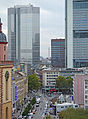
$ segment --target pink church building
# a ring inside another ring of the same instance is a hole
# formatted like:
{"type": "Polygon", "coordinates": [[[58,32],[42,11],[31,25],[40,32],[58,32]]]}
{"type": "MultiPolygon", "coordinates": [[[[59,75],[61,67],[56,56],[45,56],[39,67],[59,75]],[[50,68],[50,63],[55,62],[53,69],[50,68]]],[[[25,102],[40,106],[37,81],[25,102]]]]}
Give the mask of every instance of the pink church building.
{"type": "Polygon", "coordinates": [[[0,61],[6,61],[7,59],[7,44],[8,42],[6,40],[6,35],[2,32],[2,28],[1,17],[0,20],[0,61]]]}

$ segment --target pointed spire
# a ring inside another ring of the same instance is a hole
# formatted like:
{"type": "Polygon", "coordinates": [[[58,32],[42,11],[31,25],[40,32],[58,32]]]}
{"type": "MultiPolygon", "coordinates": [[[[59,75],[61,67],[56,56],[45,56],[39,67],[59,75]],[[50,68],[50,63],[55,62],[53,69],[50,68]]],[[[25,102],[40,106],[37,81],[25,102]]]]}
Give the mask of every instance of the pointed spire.
{"type": "Polygon", "coordinates": [[[2,28],[1,17],[0,20],[0,32],[2,32],[2,28]]]}

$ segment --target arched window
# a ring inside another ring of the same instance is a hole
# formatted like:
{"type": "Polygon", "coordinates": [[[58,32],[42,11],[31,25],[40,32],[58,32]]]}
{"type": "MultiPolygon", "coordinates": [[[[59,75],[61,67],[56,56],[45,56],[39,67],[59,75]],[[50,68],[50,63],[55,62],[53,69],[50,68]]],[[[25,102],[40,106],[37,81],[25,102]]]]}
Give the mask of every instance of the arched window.
{"type": "Polygon", "coordinates": [[[7,70],[5,74],[6,82],[6,100],[8,100],[8,85],[9,73],[7,70]]]}
{"type": "Polygon", "coordinates": [[[6,119],[8,119],[8,107],[6,107],[6,119]]]}
{"type": "Polygon", "coordinates": [[[6,80],[6,100],[8,100],[8,80],[6,80]]]}
{"type": "Polygon", "coordinates": [[[4,62],[6,59],[6,55],[4,55],[4,62]]]}

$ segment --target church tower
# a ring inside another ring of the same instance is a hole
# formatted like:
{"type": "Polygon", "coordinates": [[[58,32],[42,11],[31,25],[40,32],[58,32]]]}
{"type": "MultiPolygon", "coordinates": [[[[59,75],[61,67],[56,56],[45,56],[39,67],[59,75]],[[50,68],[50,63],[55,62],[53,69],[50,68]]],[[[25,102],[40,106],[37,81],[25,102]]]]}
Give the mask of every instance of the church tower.
{"type": "Polygon", "coordinates": [[[0,19],[0,61],[6,61],[7,59],[7,49],[6,44],[7,46],[6,36],[3,32],[2,34],[2,28],[1,17],[0,19]]]}
{"type": "Polygon", "coordinates": [[[0,19],[0,119],[12,119],[12,72],[13,62],[11,61],[7,61],[7,42],[8,44],[6,37],[6,35],[2,32],[2,28],[1,17],[0,19]]]}

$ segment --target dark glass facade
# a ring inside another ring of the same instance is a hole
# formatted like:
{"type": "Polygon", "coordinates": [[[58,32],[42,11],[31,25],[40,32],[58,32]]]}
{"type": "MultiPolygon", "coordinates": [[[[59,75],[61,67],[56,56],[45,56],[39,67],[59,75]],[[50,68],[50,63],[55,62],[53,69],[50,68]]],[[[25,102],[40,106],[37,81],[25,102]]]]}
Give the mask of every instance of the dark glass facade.
{"type": "Polygon", "coordinates": [[[51,42],[51,65],[54,67],[64,68],[65,66],[65,39],[52,39],[51,42]]]}
{"type": "Polygon", "coordinates": [[[88,67],[88,0],[73,0],[73,66],[76,67],[88,67]]]}

